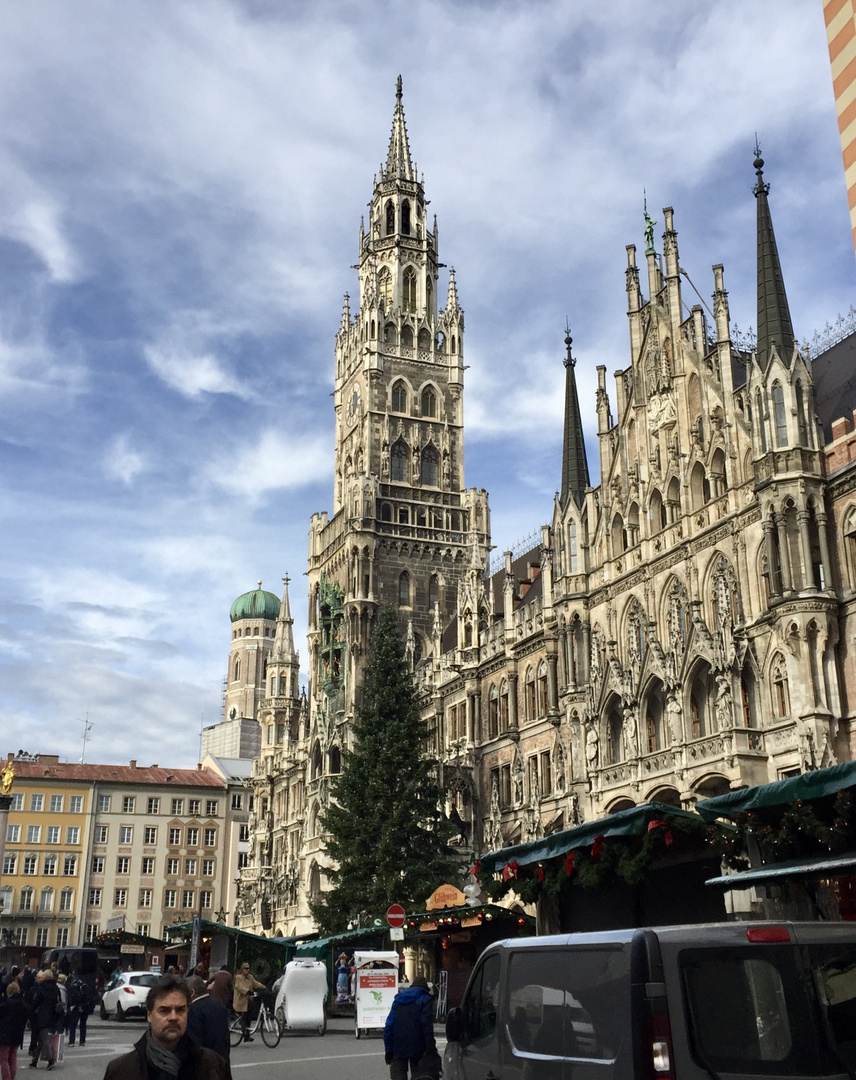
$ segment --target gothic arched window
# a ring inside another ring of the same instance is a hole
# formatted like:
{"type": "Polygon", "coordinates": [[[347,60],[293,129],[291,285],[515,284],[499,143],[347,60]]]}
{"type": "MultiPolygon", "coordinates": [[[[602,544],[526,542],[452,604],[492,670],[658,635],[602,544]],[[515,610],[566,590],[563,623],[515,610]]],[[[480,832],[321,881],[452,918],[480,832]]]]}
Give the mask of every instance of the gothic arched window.
{"type": "Polygon", "coordinates": [[[412,348],[413,344],[413,332],[410,326],[405,324],[402,328],[400,336],[400,344],[406,348],[412,348]]]}
{"type": "Polygon", "coordinates": [[[240,657],[235,657],[234,668],[233,681],[240,681],[241,666],[241,662],[240,657]]]}
{"type": "Polygon", "coordinates": [[[323,759],[320,744],[316,741],[313,747],[311,762],[311,779],[314,780],[321,776],[323,767],[323,759]]]}
{"type": "Polygon", "coordinates": [[[407,446],[404,441],[399,439],[391,448],[390,457],[390,477],[393,482],[401,482],[406,483],[408,478],[407,472],[408,468],[409,453],[407,446]]]}
{"type": "Polygon", "coordinates": [[[428,417],[436,417],[436,412],[437,400],[436,395],[432,388],[427,388],[422,392],[421,403],[421,407],[422,415],[428,417]]]}
{"type": "Polygon", "coordinates": [[[771,679],[774,715],[781,718],[789,715],[790,710],[788,681],[786,664],[784,658],[780,656],[774,661],[771,671],[771,679]]]}
{"type": "Polygon", "coordinates": [[[391,401],[393,411],[402,413],[407,411],[407,391],[406,384],[401,380],[399,380],[393,385],[391,401]]]}
{"type": "Polygon", "coordinates": [[[439,456],[434,446],[430,444],[423,449],[421,457],[421,484],[428,486],[437,486],[438,482],[438,476],[439,456]]]}
{"type": "Polygon", "coordinates": [[[578,557],[577,534],[576,522],[570,521],[567,528],[568,548],[567,553],[568,573],[578,573],[578,557]]]}
{"type": "MultiPolygon", "coordinates": [[[[386,313],[390,311],[392,306],[393,294],[392,277],[389,268],[385,267],[380,270],[378,277],[378,285],[379,299],[383,301],[386,313]]],[[[372,329],[372,338],[374,335],[374,326],[372,329]]]]}
{"type": "Polygon", "coordinates": [[[386,235],[392,235],[395,231],[395,209],[391,200],[386,203],[386,235]]]}
{"type": "Polygon", "coordinates": [[[410,598],[411,594],[409,574],[405,571],[400,574],[398,586],[398,600],[399,606],[410,606],[410,598]]]}
{"type": "Polygon", "coordinates": [[[431,575],[428,587],[428,597],[429,607],[432,611],[439,600],[438,579],[436,575],[431,575]]]}
{"type": "Polygon", "coordinates": [[[492,738],[496,737],[499,731],[499,705],[497,687],[493,684],[490,688],[488,700],[488,737],[492,738]]]}
{"type": "Polygon", "coordinates": [[[416,313],[416,297],[417,293],[416,284],[416,276],[415,271],[409,267],[404,271],[403,280],[403,310],[412,313],[416,313]]]}
{"type": "Polygon", "coordinates": [[[783,447],[787,445],[788,439],[787,425],[784,394],[781,384],[777,382],[772,386],[772,395],[774,414],[776,441],[777,447],[783,447]]]}
{"type": "Polygon", "coordinates": [[[402,204],[401,212],[402,218],[402,225],[401,230],[403,234],[410,235],[411,231],[411,209],[409,201],[405,200],[402,204]]]}
{"type": "Polygon", "coordinates": [[[766,453],[767,449],[766,431],[764,419],[763,397],[760,388],[756,393],[756,400],[755,415],[760,446],[761,451],[766,453]]]}

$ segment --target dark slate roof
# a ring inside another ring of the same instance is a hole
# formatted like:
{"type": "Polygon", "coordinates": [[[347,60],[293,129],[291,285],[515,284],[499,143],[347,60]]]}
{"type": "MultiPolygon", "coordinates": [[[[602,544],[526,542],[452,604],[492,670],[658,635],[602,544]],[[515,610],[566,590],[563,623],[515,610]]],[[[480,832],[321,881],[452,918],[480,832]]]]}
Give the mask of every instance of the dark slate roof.
{"type": "Polygon", "coordinates": [[[828,442],[831,438],[831,426],[834,421],[843,417],[851,419],[856,403],[856,330],[813,359],[811,365],[815,389],[817,413],[828,442]]]}

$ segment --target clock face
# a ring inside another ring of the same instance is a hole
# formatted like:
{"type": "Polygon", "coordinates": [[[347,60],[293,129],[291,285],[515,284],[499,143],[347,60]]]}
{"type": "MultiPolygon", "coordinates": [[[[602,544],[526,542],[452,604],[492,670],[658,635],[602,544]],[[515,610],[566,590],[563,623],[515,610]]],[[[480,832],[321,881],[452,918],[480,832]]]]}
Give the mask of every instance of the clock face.
{"type": "Polygon", "coordinates": [[[355,386],[348,403],[347,413],[349,421],[353,421],[359,416],[360,402],[360,390],[358,386],[355,386]]]}

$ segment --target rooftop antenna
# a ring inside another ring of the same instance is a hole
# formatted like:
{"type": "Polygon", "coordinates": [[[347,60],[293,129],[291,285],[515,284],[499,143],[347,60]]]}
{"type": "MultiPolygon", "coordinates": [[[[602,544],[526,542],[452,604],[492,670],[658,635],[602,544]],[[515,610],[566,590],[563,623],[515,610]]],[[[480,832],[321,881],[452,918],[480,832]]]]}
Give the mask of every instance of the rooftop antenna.
{"type": "Polygon", "coordinates": [[[85,764],[86,760],[86,746],[89,733],[93,726],[93,725],[89,720],[89,714],[87,709],[85,719],[78,718],[78,721],[84,724],[83,741],[83,751],[80,763],[85,764]]]}

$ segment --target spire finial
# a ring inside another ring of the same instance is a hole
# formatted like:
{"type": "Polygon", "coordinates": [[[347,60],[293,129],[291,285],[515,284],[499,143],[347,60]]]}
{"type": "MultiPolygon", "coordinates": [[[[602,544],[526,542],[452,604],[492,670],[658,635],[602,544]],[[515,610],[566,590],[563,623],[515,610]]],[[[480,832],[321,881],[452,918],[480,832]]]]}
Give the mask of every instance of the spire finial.
{"type": "Polygon", "coordinates": [[[399,74],[397,78],[396,91],[396,97],[398,102],[400,103],[402,99],[403,95],[403,83],[402,76],[399,74]]]}
{"type": "Polygon", "coordinates": [[[762,193],[765,195],[769,194],[770,185],[763,180],[763,171],[764,161],[761,155],[761,150],[758,139],[757,132],[755,135],[754,158],[753,164],[756,171],[757,180],[753,192],[757,198],[762,193]]]}
{"type": "Polygon", "coordinates": [[[262,587],[262,581],[263,580],[259,579],[257,581],[258,588],[261,589],[262,587]]]}
{"type": "Polygon", "coordinates": [[[385,170],[382,166],[382,177],[387,178],[394,178],[413,179],[415,175],[411,160],[402,101],[403,92],[402,87],[402,78],[399,74],[396,85],[396,105],[394,111],[393,123],[385,170]]]}
{"type": "Polygon", "coordinates": [[[566,368],[571,367],[575,367],[576,361],[572,355],[571,348],[573,340],[570,334],[570,329],[568,319],[566,318],[565,336],[564,341],[566,348],[566,357],[564,361],[564,365],[566,368]]]}

